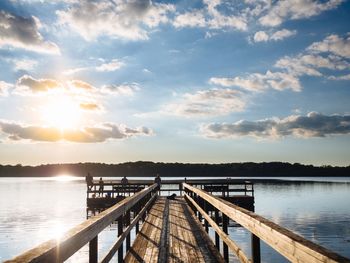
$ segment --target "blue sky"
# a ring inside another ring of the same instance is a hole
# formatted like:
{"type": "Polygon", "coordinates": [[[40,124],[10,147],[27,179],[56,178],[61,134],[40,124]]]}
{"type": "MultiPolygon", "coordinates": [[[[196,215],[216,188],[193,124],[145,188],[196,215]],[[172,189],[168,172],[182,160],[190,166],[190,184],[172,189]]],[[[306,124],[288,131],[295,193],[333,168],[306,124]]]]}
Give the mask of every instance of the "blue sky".
{"type": "Polygon", "coordinates": [[[99,1],[55,0],[4,0],[0,5],[0,164],[31,164],[93,161],[111,163],[141,160],[172,162],[204,162],[283,161],[315,164],[350,165],[350,111],[349,107],[350,57],[349,1],[341,0],[313,1],[309,0],[287,1],[248,0],[242,1],[177,1],[103,0],[99,1]]]}

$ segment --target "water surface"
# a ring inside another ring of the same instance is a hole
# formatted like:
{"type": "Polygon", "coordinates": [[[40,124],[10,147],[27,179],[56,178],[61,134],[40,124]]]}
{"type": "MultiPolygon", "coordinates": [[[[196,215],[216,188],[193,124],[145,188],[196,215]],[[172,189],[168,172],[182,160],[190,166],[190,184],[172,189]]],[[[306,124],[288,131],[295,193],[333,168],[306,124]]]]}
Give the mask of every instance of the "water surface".
{"type": "MultiPolygon", "coordinates": [[[[83,178],[53,178],[0,178],[0,261],[11,258],[32,247],[52,238],[57,238],[70,228],[80,223],[86,219],[86,186],[83,178]]],[[[322,178],[304,178],[304,182],[300,181],[296,182],[290,179],[280,182],[255,183],[255,204],[256,212],[310,240],[350,258],[350,207],[348,203],[350,199],[350,179],[336,178],[329,180],[322,178]],[[313,180],[319,182],[309,182],[313,180]]],[[[111,226],[99,236],[99,245],[102,255],[112,244],[116,235],[116,226],[111,226]]],[[[230,234],[243,248],[249,255],[249,233],[241,228],[230,228],[230,234]]],[[[266,245],[262,244],[262,256],[263,262],[281,262],[285,260],[266,245]]],[[[88,250],[86,246],[70,261],[75,262],[86,262],[88,250]]]]}

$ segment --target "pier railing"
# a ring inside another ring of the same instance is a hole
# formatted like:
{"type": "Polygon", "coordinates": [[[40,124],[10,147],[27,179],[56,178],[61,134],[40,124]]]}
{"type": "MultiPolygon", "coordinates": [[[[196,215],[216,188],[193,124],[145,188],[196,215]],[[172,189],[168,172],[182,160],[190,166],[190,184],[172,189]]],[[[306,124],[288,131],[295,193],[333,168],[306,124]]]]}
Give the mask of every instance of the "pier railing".
{"type": "Polygon", "coordinates": [[[292,262],[349,262],[349,260],[316,244],[311,242],[296,234],[254,213],[212,195],[207,192],[184,183],[183,188],[185,192],[184,196],[190,206],[197,215],[200,221],[204,220],[205,230],[209,232],[209,224],[215,232],[215,245],[220,252],[220,238],[223,245],[223,255],[226,262],[229,262],[229,255],[228,248],[234,253],[241,262],[260,262],[260,239],[264,241],[275,250],[292,262]],[[252,259],[250,259],[240,247],[228,236],[228,224],[229,218],[239,224],[252,233],[252,259]],[[208,213],[208,206],[214,207],[215,220],[208,213]]]}
{"type": "MultiPolygon", "coordinates": [[[[252,182],[247,180],[226,178],[227,179],[187,179],[185,182],[200,189],[202,189],[210,193],[224,197],[229,197],[235,194],[254,196],[254,186],[252,182]]],[[[136,180],[130,179],[125,185],[119,180],[112,180],[104,179],[102,184],[104,188],[100,188],[100,184],[99,180],[93,180],[92,184],[88,186],[87,193],[87,198],[99,198],[107,196],[111,198],[115,198],[129,196],[153,184],[153,180],[136,180]]],[[[161,187],[159,190],[159,195],[169,195],[174,193],[182,195],[184,179],[172,179],[163,179],[161,183],[161,187]]]]}
{"type": "Polygon", "coordinates": [[[87,243],[89,243],[89,262],[94,263],[98,261],[98,236],[104,229],[117,220],[118,222],[118,238],[107,254],[103,258],[100,262],[109,262],[118,250],[118,261],[123,262],[123,243],[126,242],[126,250],[130,249],[130,232],[136,225],[136,234],[139,230],[139,222],[141,218],[144,219],[146,215],[157,195],[157,184],[153,184],[129,197],[126,198],[115,205],[75,227],[70,230],[59,239],[52,239],[22,254],[11,260],[6,261],[6,263],[18,262],[63,262],[69,258],[87,243]],[[133,212],[134,216],[131,222],[130,212],[133,212]]]}

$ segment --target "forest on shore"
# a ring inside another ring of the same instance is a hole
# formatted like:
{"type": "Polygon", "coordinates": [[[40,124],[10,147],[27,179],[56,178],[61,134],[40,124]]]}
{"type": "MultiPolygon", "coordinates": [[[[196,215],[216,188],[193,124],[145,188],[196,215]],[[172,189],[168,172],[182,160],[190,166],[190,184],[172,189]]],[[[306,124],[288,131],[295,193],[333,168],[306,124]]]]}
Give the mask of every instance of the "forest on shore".
{"type": "Polygon", "coordinates": [[[13,165],[0,165],[0,177],[45,177],[66,174],[77,176],[85,176],[88,172],[95,177],[118,177],[122,176],[133,177],[153,177],[158,174],[162,177],[232,177],[230,178],[239,177],[318,177],[339,176],[341,177],[350,176],[350,166],[344,167],[331,166],[327,165],[321,166],[306,165],[298,163],[293,164],[284,162],[268,162],[256,163],[252,162],[236,163],[209,164],[193,163],[169,163],[157,162],[140,161],[136,162],[129,162],[117,164],[93,163],[57,164],[48,164],[35,166],[13,165]]]}

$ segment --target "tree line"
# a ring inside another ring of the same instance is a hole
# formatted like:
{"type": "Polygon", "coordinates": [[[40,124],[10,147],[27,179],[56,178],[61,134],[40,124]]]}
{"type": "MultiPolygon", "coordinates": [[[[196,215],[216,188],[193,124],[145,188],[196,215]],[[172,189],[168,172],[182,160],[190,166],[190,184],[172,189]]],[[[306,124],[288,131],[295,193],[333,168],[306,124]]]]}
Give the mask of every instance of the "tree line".
{"type": "Polygon", "coordinates": [[[137,162],[129,162],[117,164],[93,163],[55,164],[48,164],[36,166],[12,165],[0,165],[0,177],[40,177],[55,176],[63,174],[68,174],[76,176],[85,176],[88,172],[95,177],[118,177],[122,176],[133,177],[153,177],[158,174],[162,177],[214,177],[216,176],[225,177],[301,177],[350,176],[350,166],[344,167],[331,166],[327,165],[321,166],[306,165],[298,163],[274,162],[268,162],[256,163],[252,162],[236,163],[209,164],[201,163],[196,164],[190,163],[169,163],[157,162],[139,161],[137,162]]]}

